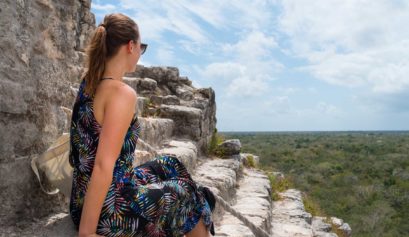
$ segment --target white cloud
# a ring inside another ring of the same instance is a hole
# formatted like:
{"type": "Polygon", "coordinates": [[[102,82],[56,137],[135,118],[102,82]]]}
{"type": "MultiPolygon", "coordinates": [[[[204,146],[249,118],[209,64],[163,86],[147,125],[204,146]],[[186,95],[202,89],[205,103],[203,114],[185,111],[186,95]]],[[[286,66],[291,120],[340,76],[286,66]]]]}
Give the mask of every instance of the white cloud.
{"type": "Polygon", "coordinates": [[[197,42],[206,42],[207,38],[205,33],[200,25],[196,21],[192,20],[193,18],[190,12],[185,9],[181,3],[169,1],[142,1],[144,2],[129,0],[121,0],[120,3],[121,8],[132,12],[132,14],[137,22],[143,35],[147,38],[157,40],[157,41],[164,40],[163,34],[167,32],[172,32],[197,42]]]}
{"type": "Polygon", "coordinates": [[[249,33],[246,37],[239,41],[235,44],[227,44],[223,45],[223,51],[227,54],[232,54],[241,59],[249,60],[254,59],[261,59],[267,57],[271,57],[271,51],[278,46],[276,41],[274,37],[265,35],[262,31],[254,31],[249,33]]]}
{"type": "Polygon", "coordinates": [[[288,95],[293,94],[301,90],[300,88],[286,87],[281,87],[281,86],[277,88],[278,91],[283,94],[288,95]]]}
{"type": "Polygon", "coordinates": [[[104,16],[109,13],[117,11],[117,6],[110,4],[101,4],[100,1],[96,0],[98,1],[93,1],[91,5],[91,9],[96,12],[95,15],[97,19],[96,25],[97,24],[102,23],[104,16]]]}
{"type": "Polygon", "coordinates": [[[223,11],[225,3],[223,3],[223,1],[193,1],[195,2],[189,1],[184,0],[182,1],[177,1],[193,14],[200,18],[204,21],[210,24],[214,27],[220,29],[224,28],[225,26],[226,18],[225,20],[225,15],[223,11]]]}
{"type": "Polygon", "coordinates": [[[375,92],[384,92],[393,93],[409,89],[408,67],[409,57],[409,30],[405,30],[405,22],[409,22],[409,3],[402,1],[337,0],[329,1],[325,0],[309,1],[287,0],[281,2],[283,11],[279,19],[279,31],[286,34],[290,38],[292,55],[307,59],[310,65],[302,68],[307,70],[315,77],[333,84],[352,87],[365,87],[375,92]]]}
{"type": "Polygon", "coordinates": [[[107,12],[116,10],[116,6],[115,6],[111,4],[100,4],[94,3],[93,5],[92,3],[92,8],[99,11],[105,11],[107,12]]]}
{"type": "MultiPolygon", "coordinates": [[[[201,73],[207,78],[212,79],[219,79],[229,80],[240,77],[241,75],[245,73],[246,68],[244,65],[234,62],[220,62],[218,63],[212,63],[206,66],[205,70],[201,73]]],[[[196,69],[200,70],[200,67],[196,69]]]]}
{"type": "Polygon", "coordinates": [[[254,96],[259,96],[267,92],[268,88],[266,81],[261,80],[248,77],[240,77],[232,80],[226,89],[227,94],[225,95],[232,97],[254,96]]]}
{"type": "MultiPolygon", "coordinates": [[[[271,36],[267,36],[260,32],[271,32],[273,16],[268,7],[272,8],[271,1],[253,1],[249,2],[241,1],[235,1],[231,2],[227,1],[212,0],[208,1],[155,1],[149,0],[144,2],[129,0],[120,0],[120,9],[128,11],[138,24],[142,33],[142,37],[148,40],[153,40],[157,42],[169,40],[165,38],[167,33],[175,33],[180,37],[179,42],[183,43],[184,49],[190,52],[198,52],[212,55],[205,52],[219,52],[221,43],[218,35],[214,35],[203,22],[208,23],[214,29],[220,30],[227,35],[231,33],[239,34],[244,38],[248,35],[255,40],[250,39],[249,43],[253,42],[274,45],[275,41],[271,36]],[[268,40],[271,42],[260,42],[263,40],[268,40]]],[[[248,52],[258,45],[253,44],[248,46],[248,52]]]]}
{"type": "Polygon", "coordinates": [[[163,42],[158,45],[160,49],[161,50],[155,50],[156,56],[156,63],[163,66],[172,65],[176,63],[175,60],[176,56],[175,55],[174,49],[170,44],[163,42]]]}
{"type": "Polygon", "coordinates": [[[259,31],[253,31],[232,44],[228,43],[221,45],[220,56],[227,59],[223,62],[211,63],[201,70],[200,74],[205,78],[215,79],[222,78],[224,84],[228,84],[225,88],[226,96],[239,96],[243,95],[252,96],[261,96],[270,89],[269,82],[275,79],[276,73],[283,69],[283,65],[274,59],[272,55],[272,51],[277,49],[277,43],[274,38],[259,31]]]}
{"type": "Polygon", "coordinates": [[[230,17],[229,25],[230,24],[234,25],[237,28],[242,30],[243,33],[250,31],[262,31],[269,32],[275,27],[274,18],[275,18],[274,5],[275,1],[271,0],[256,0],[250,1],[234,0],[231,1],[226,1],[227,5],[225,11],[229,13],[228,9],[231,8],[235,9],[234,17],[230,17]]]}
{"type": "Polygon", "coordinates": [[[249,68],[245,65],[236,62],[228,61],[230,62],[216,63],[211,63],[203,70],[199,68],[196,69],[201,71],[199,72],[203,77],[208,79],[215,83],[217,83],[222,86],[225,95],[229,97],[256,96],[262,95],[268,88],[267,81],[257,77],[257,75],[251,75],[251,72],[248,72],[249,68]]]}

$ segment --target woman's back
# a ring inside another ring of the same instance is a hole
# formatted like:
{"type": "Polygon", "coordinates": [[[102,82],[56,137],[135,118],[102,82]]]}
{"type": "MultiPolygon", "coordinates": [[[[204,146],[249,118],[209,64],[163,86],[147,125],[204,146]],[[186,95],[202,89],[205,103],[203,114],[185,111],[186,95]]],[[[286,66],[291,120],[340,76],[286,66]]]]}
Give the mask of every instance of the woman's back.
{"type": "MultiPolygon", "coordinates": [[[[99,137],[102,127],[94,116],[93,99],[84,93],[85,81],[84,79],[80,85],[77,97],[74,106],[72,117],[70,133],[71,133],[71,140],[70,163],[74,166],[73,179],[73,185],[70,206],[70,210],[74,223],[78,226],[80,218],[83,202],[83,197],[85,196],[87,185],[91,176],[95,161],[96,153],[98,145],[99,137]]],[[[134,157],[133,156],[140,133],[140,125],[136,112],[126,134],[120,154],[116,162],[114,170],[114,178],[108,192],[108,196],[113,193],[118,185],[116,183],[123,175],[133,176],[132,164],[134,157]]],[[[104,202],[104,207],[108,208],[108,203],[104,202]]]]}

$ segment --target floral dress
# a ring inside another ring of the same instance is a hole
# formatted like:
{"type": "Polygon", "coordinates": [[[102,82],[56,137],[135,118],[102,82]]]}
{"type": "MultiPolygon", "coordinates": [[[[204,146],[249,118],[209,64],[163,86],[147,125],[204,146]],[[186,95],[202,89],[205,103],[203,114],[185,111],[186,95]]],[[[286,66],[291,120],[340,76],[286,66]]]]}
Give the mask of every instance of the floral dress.
{"type": "MultiPolygon", "coordinates": [[[[137,115],[135,113],[125,137],[122,148],[114,167],[113,178],[111,183],[101,211],[96,233],[105,236],[182,236],[193,229],[201,217],[207,228],[214,229],[213,225],[209,203],[203,191],[192,179],[185,167],[176,157],[165,155],[159,156],[155,159],[133,168],[134,153],[141,128],[137,115]]],[[[74,104],[70,129],[70,153],[69,157],[73,170],[72,190],[70,200],[69,210],[72,219],[77,228],[79,227],[83,203],[94,165],[100,132],[102,127],[95,119],[93,111],[93,97],[88,96],[84,91],[86,82],[83,78],[74,104]]]]}

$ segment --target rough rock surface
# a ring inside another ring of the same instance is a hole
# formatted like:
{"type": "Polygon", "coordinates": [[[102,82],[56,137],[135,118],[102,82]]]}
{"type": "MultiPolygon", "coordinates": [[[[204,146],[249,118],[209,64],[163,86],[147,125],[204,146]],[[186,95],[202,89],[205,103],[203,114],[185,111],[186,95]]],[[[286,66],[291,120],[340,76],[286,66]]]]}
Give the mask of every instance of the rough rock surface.
{"type": "Polygon", "coordinates": [[[1,0],[0,5],[0,51],[0,118],[0,178],[1,182],[0,205],[0,226],[15,223],[23,217],[36,218],[46,215],[53,210],[60,209],[57,198],[45,196],[39,189],[29,165],[30,161],[30,155],[44,151],[63,131],[67,129],[66,116],[60,106],[70,107],[74,98],[70,92],[70,85],[77,81],[83,70],[83,49],[90,32],[95,26],[94,16],[90,11],[90,0],[53,1],[47,0],[28,1],[18,0],[1,0]]]}
{"type": "Polygon", "coordinates": [[[289,189],[279,194],[282,200],[274,201],[273,203],[271,229],[271,236],[276,237],[287,237],[291,236],[308,237],[336,237],[337,235],[332,232],[332,223],[346,236],[351,236],[351,229],[346,227],[348,224],[337,218],[333,217],[328,222],[327,218],[316,216],[312,217],[310,213],[306,212],[304,206],[302,199],[302,195],[300,191],[295,189],[289,189]]]}
{"type": "Polygon", "coordinates": [[[139,96],[148,97],[148,103],[142,112],[142,115],[172,119],[178,129],[173,130],[173,136],[185,139],[189,139],[197,143],[199,155],[205,155],[213,133],[216,127],[216,111],[215,94],[213,88],[196,88],[192,87],[191,82],[187,77],[180,76],[178,68],[172,67],[145,67],[139,64],[136,71],[127,75],[126,82],[137,90],[139,96]]]}
{"type": "Polygon", "coordinates": [[[272,214],[273,212],[272,223],[272,236],[276,236],[278,237],[285,236],[299,236],[312,237],[313,233],[311,225],[312,218],[311,214],[306,212],[303,205],[301,193],[300,191],[294,189],[290,189],[280,194],[283,199],[278,201],[273,202],[273,207],[272,214]]]}
{"type": "Polygon", "coordinates": [[[227,140],[218,145],[216,149],[224,156],[227,157],[240,154],[241,149],[241,145],[240,140],[236,139],[229,139],[231,140],[227,140]]]}
{"type": "MultiPolygon", "coordinates": [[[[271,226],[271,185],[266,175],[259,171],[252,169],[247,169],[245,168],[243,172],[243,176],[238,183],[236,194],[232,207],[247,218],[258,227],[264,230],[269,230],[271,226]]],[[[255,236],[255,234],[245,225],[238,219],[231,214],[227,212],[223,215],[222,220],[216,229],[217,236],[255,236]]]]}
{"type": "Polygon", "coordinates": [[[329,232],[333,229],[332,228],[331,224],[327,223],[324,217],[315,216],[317,217],[313,217],[312,222],[313,235],[319,237],[335,237],[337,236],[336,234],[329,232]]]}
{"type": "Polygon", "coordinates": [[[258,166],[260,162],[259,156],[254,155],[249,153],[240,153],[240,159],[246,167],[247,166],[258,166]]]}
{"type": "Polygon", "coordinates": [[[331,217],[331,222],[340,230],[344,232],[346,236],[351,236],[352,232],[352,231],[348,223],[345,223],[342,219],[335,217],[331,217]]]}

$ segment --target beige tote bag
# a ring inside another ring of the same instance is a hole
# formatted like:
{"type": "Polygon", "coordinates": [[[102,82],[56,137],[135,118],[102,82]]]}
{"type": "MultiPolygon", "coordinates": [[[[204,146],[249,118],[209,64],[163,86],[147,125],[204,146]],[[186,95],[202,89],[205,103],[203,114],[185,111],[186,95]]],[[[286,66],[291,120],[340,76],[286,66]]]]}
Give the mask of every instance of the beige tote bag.
{"type": "MultiPolygon", "coordinates": [[[[56,194],[60,192],[67,198],[71,196],[72,178],[73,167],[69,164],[70,138],[70,133],[63,133],[47,150],[40,155],[35,155],[31,160],[31,166],[40,184],[41,189],[46,193],[52,195],[56,194]],[[42,178],[47,180],[43,183],[42,178]],[[51,188],[46,188],[45,186],[50,187],[51,188]]],[[[72,110],[62,106],[60,107],[66,114],[69,125],[72,114],[72,110]]]]}
{"type": "Polygon", "coordinates": [[[45,152],[38,156],[39,155],[34,156],[31,161],[31,166],[40,184],[42,190],[48,194],[52,195],[61,192],[66,197],[70,197],[71,194],[72,176],[73,169],[69,163],[70,133],[63,133],[45,152]],[[47,180],[47,186],[51,186],[52,190],[47,190],[45,186],[41,180],[41,177],[45,177],[47,180]]]}

